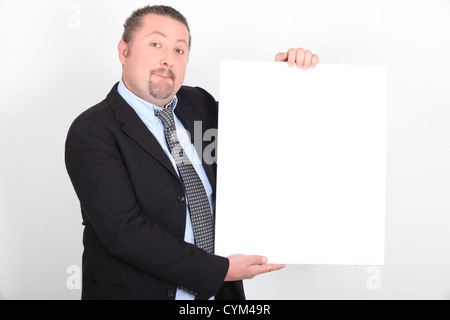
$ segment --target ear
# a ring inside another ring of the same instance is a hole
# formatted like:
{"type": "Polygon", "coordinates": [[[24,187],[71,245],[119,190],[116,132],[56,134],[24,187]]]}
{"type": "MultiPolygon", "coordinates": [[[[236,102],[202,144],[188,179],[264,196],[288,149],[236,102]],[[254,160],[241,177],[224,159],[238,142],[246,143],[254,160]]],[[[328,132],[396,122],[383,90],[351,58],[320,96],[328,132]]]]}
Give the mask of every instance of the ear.
{"type": "Polygon", "coordinates": [[[125,41],[121,40],[118,45],[118,50],[119,58],[123,66],[124,65],[127,64],[126,63],[129,51],[129,49],[128,45],[125,41]]]}

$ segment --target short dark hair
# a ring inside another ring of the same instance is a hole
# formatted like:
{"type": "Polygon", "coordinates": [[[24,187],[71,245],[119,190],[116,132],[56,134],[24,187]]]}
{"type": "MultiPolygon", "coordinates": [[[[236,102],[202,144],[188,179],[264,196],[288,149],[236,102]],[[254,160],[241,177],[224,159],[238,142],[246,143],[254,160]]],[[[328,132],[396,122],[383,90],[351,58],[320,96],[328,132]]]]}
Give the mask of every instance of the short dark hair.
{"type": "Polygon", "coordinates": [[[143,17],[149,14],[154,14],[169,17],[184,24],[188,30],[189,36],[189,50],[191,46],[191,38],[190,29],[188,23],[186,19],[180,12],[173,8],[168,6],[158,5],[154,6],[146,6],[142,8],[136,10],[129,16],[124,24],[124,31],[122,36],[122,40],[131,46],[136,32],[142,25],[142,21],[143,17]]]}

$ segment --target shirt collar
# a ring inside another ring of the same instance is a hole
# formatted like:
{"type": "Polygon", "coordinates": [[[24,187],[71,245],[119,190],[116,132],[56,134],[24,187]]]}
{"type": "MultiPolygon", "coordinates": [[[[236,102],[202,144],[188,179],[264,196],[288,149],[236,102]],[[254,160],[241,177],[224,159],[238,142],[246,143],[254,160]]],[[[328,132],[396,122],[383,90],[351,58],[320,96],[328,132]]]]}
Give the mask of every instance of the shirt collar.
{"type": "MultiPolygon", "coordinates": [[[[123,79],[121,79],[118,86],[118,92],[124,99],[135,111],[141,118],[146,119],[152,122],[155,121],[159,121],[158,117],[155,115],[155,111],[161,111],[161,108],[144,100],[137,96],[126,87],[123,82],[123,79]]],[[[176,94],[169,104],[171,103],[174,111],[178,101],[176,94]]]]}

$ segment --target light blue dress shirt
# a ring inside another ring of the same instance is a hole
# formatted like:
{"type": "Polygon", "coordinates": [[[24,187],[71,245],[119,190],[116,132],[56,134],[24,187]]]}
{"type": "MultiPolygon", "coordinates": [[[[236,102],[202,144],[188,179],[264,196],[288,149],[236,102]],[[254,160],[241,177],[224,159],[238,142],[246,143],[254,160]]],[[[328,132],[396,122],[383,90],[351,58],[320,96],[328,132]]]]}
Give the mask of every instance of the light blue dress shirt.
{"type": "MultiPolygon", "coordinates": [[[[157,106],[152,104],[138,97],[127,88],[121,80],[118,86],[118,92],[123,98],[135,111],[147,127],[157,140],[168,157],[171,161],[173,166],[180,177],[176,164],[171,154],[165,138],[164,127],[160,119],[155,114],[154,110],[162,110],[157,106]]],[[[205,188],[211,208],[212,208],[212,188],[203,167],[200,159],[191,140],[184,127],[175,114],[174,117],[178,138],[189,159],[193,165],[205,188]]],[[[186,224],[184,240],[189,243],[195,244],[193,229],[188,206],[186,204],[186,224]]],[[[195,296],[181,289],[177,289],[176,300],[194,300],[195,296]]],[[[175,110],[178,100],[176,96],[172,100],[174,110],[175,110]]]]}

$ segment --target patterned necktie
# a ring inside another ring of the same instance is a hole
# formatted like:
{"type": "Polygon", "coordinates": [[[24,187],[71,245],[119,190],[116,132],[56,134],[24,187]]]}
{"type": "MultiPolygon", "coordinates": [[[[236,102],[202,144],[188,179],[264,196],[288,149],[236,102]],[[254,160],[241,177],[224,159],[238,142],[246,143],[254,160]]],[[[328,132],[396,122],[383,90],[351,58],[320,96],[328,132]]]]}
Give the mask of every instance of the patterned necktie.
{"type": "Polygon", "coordinates": [[[155,111],[155,115],[161,119],[165,129],[165,135],[171,154],[174,159],[184,184],[192,223],[195,238],[195,242],[198,247],[205,250],[209,253],[214,253],[214,229],[210,206],[205,189],[201,180],[192,164],[187,156],[178,139],[175,124],[172,104],[161,111],[155,111]]]}

